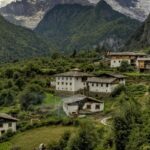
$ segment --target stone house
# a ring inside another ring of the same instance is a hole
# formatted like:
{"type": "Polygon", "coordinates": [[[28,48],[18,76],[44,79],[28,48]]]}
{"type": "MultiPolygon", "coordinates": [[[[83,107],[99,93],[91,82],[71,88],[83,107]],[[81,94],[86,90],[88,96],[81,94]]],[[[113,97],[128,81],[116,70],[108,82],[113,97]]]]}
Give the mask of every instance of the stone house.
{"type": "Polygon", "coordinates": [[[116,74],[108,74],[104,73],[106,74],[102,74],[97,77],[88,78],[87,82],[87,86],[89,93],[94,93],[92,94],[96,93],[94,94],[99,93],[103,93],[107,94],[112,93],[115,88],[121,84],[125,85],[126,82],[125,77],[124,75],[116,74]]]}
{"type": "Polygon", "coordinates": [[[6,114],[0,113],[0,136],[2,136],[5,132],[6,134],[8,130],[11,130],[12,132],[16,132],[17,128],[16,130],[16,126],[18,119],[15,118],[11,116],[6,114]]]}
{"type": "Polygon", "coordinates": [[[61,91],[61,92],[65,91],[66,92],[70,92],[74,93],[78,91],[83,90],[85,87],[86,89],[86,82],[89,76],[90,77],[95,76],[87,73],[82,72],[78,69],[72,69],[71,71],[63,73],[57,74],[55,75],[56,81],[55,87],[56,85],[56,91],[61,91]]]}
{"type": "Polygon", "coordinates": [[[91,97],[89,97],[82,95],[73,95],[73,96],[66,98],[63,99],[63,109],[67,116],[76,116],[92,114],[100,112],[104,110],[104,102],[91,97]]]}
{"type": "Polygon", "coordinates": [[[136,62],[138,58],[141,58],[146,56],[146,54],[142,53],[128,52],[110,52],[106,55],[110,58],[110,66],[111,68],[115,68],[120,67],[122,62],[125,61],[129,62],[127,63],[130,64],[132,66],[136,67],[136,62]]]}

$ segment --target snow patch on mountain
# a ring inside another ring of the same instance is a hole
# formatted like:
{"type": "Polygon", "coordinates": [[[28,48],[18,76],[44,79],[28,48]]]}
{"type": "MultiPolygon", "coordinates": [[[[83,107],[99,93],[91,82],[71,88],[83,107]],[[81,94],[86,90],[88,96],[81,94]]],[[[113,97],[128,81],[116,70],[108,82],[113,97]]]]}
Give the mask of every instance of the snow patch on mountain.
{"type": "Polygon", "coordinates": [[[5,6],[14,1],[17,1],[15,0],[0,0],[0,8],[5,6]]]}
{"type": "Polygon", "coordinates": [[[88,0],[90,3],[96,4],[101,0],[88,0]]]}
{"type": "Polygon", "coordinates": [[[4,17],[11,22],[16,24],[19,25],[32,29],[36,28],[37,24],[41,21],[45,13],[45,11],[39,11],[34,14],[35,15],[29,16],[18,16],[6,14],[3,14],[4,17]]]}
{"type": "MultiPolygon", "coordinates": [[[[103,0],[105,1],[115,10],[132,18],[142,21],[144,21],[150,13],[150,0],[103,0]]],[[[96,4],[101,0],[89,0],[90,3],[96,4]]]]}
{"type": "Polygon", "coordinates": [[[131,0],[131,5],[124,6],[120,4],[118,0],[105,0],[113,9],[132,18],[137,19],[141,21],[144,21],[147,17],[150,12],[150,1],[148,0],[136,0],[138,1],[131,0]],[[132,5],[134,2],[134,6],[132,5]]]}

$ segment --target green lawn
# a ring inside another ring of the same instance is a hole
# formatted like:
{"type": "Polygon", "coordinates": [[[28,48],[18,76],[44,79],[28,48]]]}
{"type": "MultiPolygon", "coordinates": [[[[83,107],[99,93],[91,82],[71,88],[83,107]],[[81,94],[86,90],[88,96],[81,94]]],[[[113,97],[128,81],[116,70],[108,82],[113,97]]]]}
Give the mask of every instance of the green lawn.
{"type": "Polygon", "coordinates": [[[39,146],[39,144],[43,143],[47,144],[54,141],[57,141],[64,132],[69,130],[70,131],[74,131],[75,129],[75,127],[71,127],[57,126],[52,126],[48,127],[43,127],[26,131],[21,133],[16,134],[18,135],[13,136],[11,140],[7,142],[3,143],[0,143],[0,150],[9,150],[13,147],[11,146],[17,146],[21,148],[21,150],[32,150],[37,147],[39,146]]]}
{"type": "Polygon", "coordinates": [[[51,94],[47,93],[45,99],[44,100],[44,104],[47,105],[57,105],[61,103],[61,98],[53,95],[54,94],[51,94]]]}

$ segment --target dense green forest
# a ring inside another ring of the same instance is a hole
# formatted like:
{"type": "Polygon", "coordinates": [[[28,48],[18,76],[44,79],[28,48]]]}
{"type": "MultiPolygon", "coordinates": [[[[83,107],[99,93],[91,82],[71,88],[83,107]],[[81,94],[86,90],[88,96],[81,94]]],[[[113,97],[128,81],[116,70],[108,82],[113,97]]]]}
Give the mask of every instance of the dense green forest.
{"type": "Polygon", "coordinates": [[[48,40],[53,42],[57,49],[69,52],[74,49],[81,50],[93,49],[96,45],[100,45],[105,47],[108,49],[115,50],[119,48],[124,45],[124,43],[137,28],[139,27],[140,23],[136,20],[130,18],[113,10],[106,2],[101,1],[95,6],[82,6],[77,4],[71,5],[67,4],[63,5],[58,5],[48,12],[43,19],[39,24],[35,30],[38,33],[43,37],[48,39],[48,40]]]}
{"type": "Polygon", "coordinates": [[[149,46],[150,48],[150,40],[149,42],[150,36],[149,34],[150,30],[150,14],[149,16],[146,20],[137,30],[131,37],[126,44],[125,49],[139,50],[143,49],[148,50],[150,49],[149,46]]]}
{"type": "Polygon", "coordinates": [[[32,31],[19,26],[14,25],[8,22],[1,16],[0,17],[0,58],[0,62],[7,62],[30,58],[38,56],[46,56],[51,54],[52,50],[54,50],[51,45],[48,45],[47,42],[38,36],[32,31]]]}

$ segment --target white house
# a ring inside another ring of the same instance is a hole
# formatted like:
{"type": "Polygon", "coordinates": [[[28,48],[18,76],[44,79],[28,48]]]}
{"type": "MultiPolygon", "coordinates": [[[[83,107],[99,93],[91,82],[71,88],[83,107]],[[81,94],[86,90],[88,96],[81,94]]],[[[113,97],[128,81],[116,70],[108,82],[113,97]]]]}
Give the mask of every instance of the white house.
{"type": "Polygon", "coordinates": [[[82,72],[78,69],[75,69],[71,70],[71,71],[59,74],[57,74],[55,75],[56,79],[56,89],[57,91],[61,91],[76,92],[85,88],[86,88],[86,82],[88,77],[92,77],[93,75],[82,72]]]}
{"type": "Polygon", "coordinates": [[[16,132],[16,124],[18,120],[15,118],[6,114],[0,113],[0,136],[2,136],[5,132],[6,134],[8,130],[11,130],[12,132],[16,132]]]}
{"type": "Polygon", "coordinates": [[[98,77],[93,77],[88,79],[87,82],[89,92],[96,93],[112,93],[115,88],[119,85],[121,84],[125,85],[125,76],[117,74],[108,74],[104,73],[106,74],[102,74],[98,77]]]}
{"type": "Polygon", "coordinates": [[[91,114],[103,111],[104,109],[104,102],[91,97],[89,97],[82,95],[76,95],[66,98],[63,99],[63,109],[67,116],[77,116],[82,115],[91,114]]]}
{"type": "Polygon", "coordinates": [[[147,55],[143,53],[128,52],[110,52],[106,55],[110,58],[110,66],[111,68],[115,68],[120,67],[122,62],[125,61],[129,62],[127,63],[135,67],[136,66],[136,62],[137,58],[141,57],[139,58],[141,58],[147,55]]]}

